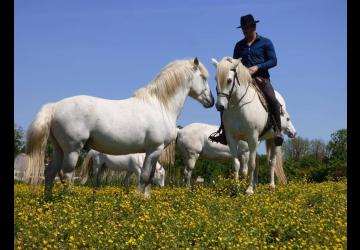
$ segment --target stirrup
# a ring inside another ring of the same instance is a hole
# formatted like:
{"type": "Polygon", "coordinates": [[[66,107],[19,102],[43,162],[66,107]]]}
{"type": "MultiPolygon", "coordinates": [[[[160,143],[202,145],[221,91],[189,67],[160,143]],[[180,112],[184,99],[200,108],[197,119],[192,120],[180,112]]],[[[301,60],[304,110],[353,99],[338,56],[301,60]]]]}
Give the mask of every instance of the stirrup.
{"type": "Polygon", "coordinates": [[[219,130],[211,134],[210,135],[208,138],[210,141],[223,144],[223,145],[227,145],[227,142],[225,134],[221,128],[219,128],[219,130]]]}

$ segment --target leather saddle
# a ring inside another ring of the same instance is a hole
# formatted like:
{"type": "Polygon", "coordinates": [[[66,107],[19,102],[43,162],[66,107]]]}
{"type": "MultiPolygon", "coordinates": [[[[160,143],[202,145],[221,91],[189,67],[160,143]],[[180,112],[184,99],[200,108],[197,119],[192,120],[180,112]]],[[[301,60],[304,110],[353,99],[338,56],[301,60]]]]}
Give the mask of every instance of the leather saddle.
{"type": "MultiPolygon", "coordinates": [[[[256,91],[260,100],[261,103],[268,114],[268,117],[266,125],[264,129],[260,135],[259,134],[259,138],[263,136],[266,133],[273,127],[275,126],[275,121],[273,117],[272,116],[271,112],[269,112],[269,109],[267,101],[264,94],[262,90],[265,86],[266,84],[270,84],[270,80],[265,78],[259,77],[255,77],[251,83],[256,91]]],[[[280,115],[284,115],[283,109],[281,104],[279,102],[280,106],[280,115]]]]}

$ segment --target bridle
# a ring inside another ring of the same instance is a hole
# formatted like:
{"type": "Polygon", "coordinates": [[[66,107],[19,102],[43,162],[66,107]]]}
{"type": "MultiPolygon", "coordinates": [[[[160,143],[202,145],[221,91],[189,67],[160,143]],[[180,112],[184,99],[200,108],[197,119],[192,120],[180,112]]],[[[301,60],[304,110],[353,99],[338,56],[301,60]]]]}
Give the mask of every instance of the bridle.
{"type": "MultiPolygon", "coordinates": [[[[217,96],[220,97],[226,97],[228,101],[228,102],[230,106],[230,100],[236,84],[235,79],[240,87],[240,82],[238,78],[236,68],[233,69],[231,69],[229,70],[234,72],[233,83],[232,87],[231,88],[229,93],[227,94],[222,92],[218,92],[218,90],[216,87],[217,96]]],[[[241,102],[241,101],[245,96],[246,95],[250,85],[249,83],[248,85],[245,92],[239,100],[233,105],[232,106],[236,105],[241,102]]],[[[253,101],[250,101],[244,104],[244,105],[249,103],[253,101]]]]}
{"type": "Polygon", "coordinates": [[[240,83],[238,78],[237,75],[237,73],[235,67],[234,69],[229,70],[234,72],[233,83],[232,87],[231,88],[229,93],[228,94],[221,92],[218,91],[218,88],[216,88],[217,96],[220,97],[226,97],[229,103],[231,97],[236,83],[235,80],[236,80],[240,87],[240,83]]]}

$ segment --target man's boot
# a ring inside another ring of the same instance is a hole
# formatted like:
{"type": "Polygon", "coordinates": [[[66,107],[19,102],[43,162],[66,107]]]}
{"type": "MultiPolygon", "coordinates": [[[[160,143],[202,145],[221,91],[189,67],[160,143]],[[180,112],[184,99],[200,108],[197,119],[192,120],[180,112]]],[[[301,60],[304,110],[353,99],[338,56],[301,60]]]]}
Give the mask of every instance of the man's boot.
{"type": "Polygon", "coordinates": [[[226,134],[225,136],[225,131],[223,123],[223,119],[222,118],[223,112],[220,112],[221,122],[221,124],[219,128],[216,132],[213,133],[208,137],[210,141],[223,144],[223,145],[227,145],[226,134]]]}
{"type": "Polygon", "coordinates": [[[272,116],[273,118],[273,122],[275,133],[275,134],[274,140],[275,146],[280,146],[282,145],[284,140],[283,136],[281,132],[281,123],[280,116],[277,120],[275,117],[277,116],[273,114],[272,116]]]}

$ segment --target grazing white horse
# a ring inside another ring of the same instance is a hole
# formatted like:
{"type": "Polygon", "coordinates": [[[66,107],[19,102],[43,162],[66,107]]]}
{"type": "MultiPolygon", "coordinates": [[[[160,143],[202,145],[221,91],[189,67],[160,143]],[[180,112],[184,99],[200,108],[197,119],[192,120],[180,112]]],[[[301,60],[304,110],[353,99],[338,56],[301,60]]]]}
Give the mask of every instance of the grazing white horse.
{"type": "MultiPolygon", "coordinates": [[[[91,173],[95,181],[95,186],[100,187],[100,177],[102,173],[106,168],[111,170],[118,171],[126,171],[126,175],[124,181],[127,186],[129,182],[129,178],[132,174],[136,175],[138,182],[140,181],[141,167],[142,169],[145,158],[145,153],[140,153],[124,155],[108,155],[94,150],[90,150],[87,154],[81,166],[81,170],[82,184],[86,182],[91,173]]],[[[157,161],[155,173],[153,179],[159,186],[163,187],[165,183],[165,169],[157,161]]]]}
{"type": "Polygon", "coordinates": [[[229,147],[220,143],[213,142],[208,139],[209,135],[217,131],[218,130],[218,126],[201,123],[192,123],[179,130],[177,139],[176,140],[176,145],[179,149],[185,165],[184,172],[187,186],[191,186],[191,176],[197,160],[199,157],[213,162],[224,163],[232,160],[235,172],[235,180],[238,180],[240,167],[244,176],[247,176],[248,169],[247,165],[249,154],[247,143],[243,141],[239,141],[238,146],[238,153],[236,157],[233,157],[230,152],[229,147]]]}
{"type": "MultiPolygon", "coordinates": [[[[273,139],[275,132],[271,129],[259,138],[267,123],[268,116],[267,112],[261,103],[255,88],[251,85],[252,79],[248,69],[241,63],[241,59],[234,59],[230,57],[225,57],[219,62],[212,58],[212,64],[216,67],[217,71],[215,78],[217,82],[217,98],[216,107],[218,111],[223,111],[223,121],[226,134],[226,138],[233,157],[237,157],[238,147],[238,141],[243,140],[247,142],[250,151],[249,162],[249,168],[250,184],[246,191],[247,194],[253,194],[257,181],[257,168],[254,176],[257,147],[261,140],[266,140],[267,151],[270,156],[269,162],[270,168],[270,186],[275,189],[274,174],[275,164],[280,164],[282,170],[281,147],[276,147],[273,139]]],[[[294,138],[296,133],[295,129],[290,120],[290,116],[287,112],[284,100],[278,92],[275,92],[278,100],[282,106],[283,112],[281,116],[282,131],[286,133],[290,138],[294,138]]]]}
{"type": "Polygon", "coordinates": [[[26,170],[27,162],[26,164],[27,159],[27,155],[23,153],[19,153],[14,159],[14,180],[21,181],[23,181],[24,175],[26,170]]]}
{"type": "Polygon", "coordinates": [[[151,181],[155,171],[155,165],[162,151],[177,135],[176,123],[188,95],[199,101],[206,109],[214,106],[214,99],[208,84],[208,72],[204,65],[196,58],[189,60],[177,60],[170,63],[146,86],[136,91],[132,97],[124,100],[111,100],[88,96],[76,96],[63,99],[58,102],[44,105],[36,117],[28,131],[26,148],[29,158],[27,171],[26,175],[33,185],[38,183],[40,167],[44,162],[44,153],[47,140],[49,137],[53,146],[52,162],[45,169],[45,197],[51,197],[51,192],[55,175],[59,172],[67,173],[73,171],[77,162],[80,150],[85,146],[103,153],[115,155],[121,155],[135,153],[146,153],[139,184],[137,189],[146,197],[150,197],[151,181]]]}

